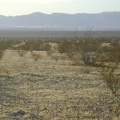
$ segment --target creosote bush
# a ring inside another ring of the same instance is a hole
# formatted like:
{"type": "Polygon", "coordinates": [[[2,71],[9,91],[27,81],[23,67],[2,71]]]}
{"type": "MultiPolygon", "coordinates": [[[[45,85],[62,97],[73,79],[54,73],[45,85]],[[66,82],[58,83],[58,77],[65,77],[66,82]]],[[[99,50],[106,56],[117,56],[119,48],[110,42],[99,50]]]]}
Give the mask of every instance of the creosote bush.
{"type": "Polygon", "coordinates": [[[46,43],[43,45],[43,48],[47,53],[49,57],[52,53],[52,45],[51,47],[50,43],[46,43]]]}
{"type": "MultiPolygon", "coordinates": [[[[0,60],[1,60],[3,56],[6,49],[10,46],[9,41],[7,41],[1,40],[0,43],[0,60]]],[[[5,68],[3,67],[5,66],[0,65],[0,77],[2,77],[6,75],[9,76],[9,71],[5,68]]]]}
{"type": "Polygon", "coordinates": [[[108,46],[103,47],[101,50],[101,48],[99,49],[98,47],[98,51],[97,54],[95,54],[94,58],[96,59],[92,59],[92,65],[96,67],[97,67],[97,69],[101,75],[103,79],[103,80],[107,85],[107,86],[111,91],[113,95],[117,96],[119,95],[120,83],[120,75],[119,71],[120,55],[120,44],[118,44],[118,41],[110,41],[108,45],[108,46]],[[117,45],[115,44],[116,42],[117,44],[117,45]]]}
{"type": "Polygon", "coordinates": [[[41,54],[39,53],[37,53],[31,52],[32,57],[35,62],[39,60],[41,58],[41,54]]]}
{"type": "Polygon", "coordinates": [[[2,58],[4,54],[4,50],[1,50],[0,48],[0,60],[2,58]]]}
{"type": "Polygon", "coordinates": [[[23,57],[28,51],[23,49],[24,48],[18,48],[18,50],[17,50],[19,55],[21,56],[19,57],[23,57]]]}
{"type": "Polygon", "coordinates": [[[4,52],[8,47],[7,41],[5,41],[1,40],[0,43],[0,59],[3,57],[4,53],[4,52]]]}
{"type": "Polygon", "coordinates": [[[100,68],[98,70],[100,73],[104,81],[107,85],[110,90],[111,90],[112,94],[114,94],[116,97],[118,94],[118,92],[120,88],[120,73],[117,73],[117,70],[119,65],[116,63],[109,63],[106,65],[104,65],[100,68]]]}
{"type": "Polygon", "coordinates": [[[63,41],[60,43],[58,48],[60,53],[62,54],[63,53],[67,53],[67,55],[70,59],[71,60],[73,61],[75,65],[81,65],[81,60],[84,64],[89,65],[93,64],[92,63],[91,55],[94,53],[96,53],[97,49],[99,45],[100,44],[96,41],[98,40],[89,40],[79,39],[77,40],[63,41]]]}
{"type": "Polygon", "coordinates": [[[93,66],[91,67],[96,67],[97,69],[100,73],[103,79],[106,83],[108,87],[112,92],[113,94],[117,96],[120,88],[120,73],[115,72],[119,69],[120,55],[120,45],[119,40],[110,40],[103,38],[105,39],[95,38],[97,39],[93,39],[87,40],[89,39],[83,40],[74,40],[62,41],[59,45],[59,51],[62,55],[62,53],[66,53],[70,60],[74,61],[74,65],[78,65],[77,66],[81,65],[81,61],[86,65],[93,66]]]}
{"type": "Polygon", "coordinates": [[[27,44],[26,46],[26,42],[22,42],[18,44],[17,47],[17,51],[21,58],[22,57],[28,52],[28,49],[29,51],[27,44]]]}
{"type": "Polygon", "coordinates": [[[38,51],[43,51],[43,41],[39,40],[34,40],[36,41],[32,40],[27,40],[22,42],[21,40],[20,43],[17,43],[14,48],[13,46],[13,49],[17,50],[19,55],[22,57],[29,51],[32,52],[35,50],[38,51]]]}

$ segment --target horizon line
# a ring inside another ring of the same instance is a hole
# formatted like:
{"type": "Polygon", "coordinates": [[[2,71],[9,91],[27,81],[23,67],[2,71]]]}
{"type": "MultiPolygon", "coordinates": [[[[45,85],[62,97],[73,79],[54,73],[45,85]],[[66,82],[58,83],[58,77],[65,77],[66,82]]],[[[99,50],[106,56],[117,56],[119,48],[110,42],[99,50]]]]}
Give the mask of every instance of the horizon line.
{"type": "Polygon", "coordinates": [[[35,12],[28,13],[16,15],[1,15],[0,13],[0,16],[11,17],[21,16],[26,15],[30,15],[35,13],[39,13],[48,15],[57,14],[67,14],[71,15],[80,14],[96,14],[107,13],[116,12],[120,12],[120,11],[110,11],[96,12],[97,13],[93,12],[94,13],[88,12],[76,13],[72,13],[60,12],[46,13],[37,11],[35,12]]]}

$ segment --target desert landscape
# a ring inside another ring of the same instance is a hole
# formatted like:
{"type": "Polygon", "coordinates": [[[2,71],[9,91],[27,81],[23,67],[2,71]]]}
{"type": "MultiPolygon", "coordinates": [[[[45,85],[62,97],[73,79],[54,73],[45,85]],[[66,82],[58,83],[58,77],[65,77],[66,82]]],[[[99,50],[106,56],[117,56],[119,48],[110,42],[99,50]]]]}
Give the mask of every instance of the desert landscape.
{"type": "Polygon", "coordinates": [[[54,0],[0,0],[0,120],[120,120],[120,0],[54,0]]]}
{"type": "Polygon", "coordinates": [[[120,53],[119,48],[120,50],[120,41],[111,39],[112,40],[105,39],[95,42],[97,40],[81,40],[74,38],[76,40],[71,39],[67,40],[51,40],[42,41],[38,40],[26,40],[26,39],[18,41],[19,40],[14,40],[10,41],[10,37],[9,40],[3,41],[1,40],[0,52],[1,56],[0,65],[0,117],[1,120],[120,120],[120,97],[119,93],[120,83],[120,66],[119,68],[120,53]],[[101,47],[100,52],[95,52],[101,47]],[[87,47],[91,45],[93,47],[87,47]]]}

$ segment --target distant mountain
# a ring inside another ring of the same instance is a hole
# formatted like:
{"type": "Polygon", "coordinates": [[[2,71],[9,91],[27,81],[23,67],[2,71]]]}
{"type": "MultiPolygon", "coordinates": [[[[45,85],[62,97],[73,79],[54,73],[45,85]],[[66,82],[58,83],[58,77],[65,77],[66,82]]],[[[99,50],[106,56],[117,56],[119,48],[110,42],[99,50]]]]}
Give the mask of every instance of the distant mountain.
{"type": "Polygon", "coordinates": [[[71,14],[60,13],[46,14],[38,12],[37,12],[30,14],[26,15],[16,16],[4,16],[0,15],[0,27],[29,27],[52,28],[70,28],[85,29],[89,28],[94,29],[119,29],[120,31],[120,12],[107,12],[92,14],[85,13],[71,14]]]}

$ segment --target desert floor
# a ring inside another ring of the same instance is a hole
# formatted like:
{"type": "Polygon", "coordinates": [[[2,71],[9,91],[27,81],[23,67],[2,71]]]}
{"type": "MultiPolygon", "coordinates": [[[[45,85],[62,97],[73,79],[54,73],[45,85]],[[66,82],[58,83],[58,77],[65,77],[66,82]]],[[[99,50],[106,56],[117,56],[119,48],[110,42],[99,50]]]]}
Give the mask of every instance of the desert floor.
{"type": "Polygon", "coordinates": [[[105,83],[99,73],[95,68],[83,65],[79,66],[73,66],[70,60],[63,60],[59,59],[58,61],[53,60],[49,55],[48,57],[46,52],[40,52],[41,56],[39,60],[35,62],[29,52],[22,57],[18,55],[17,51],[13,50],[6,50],[3,57],[0,61],[0,76],[1,74],[0,81],[0,120],[120,120],[120,97],[116,97],[112,95],[110,90],[105,83]]]}

